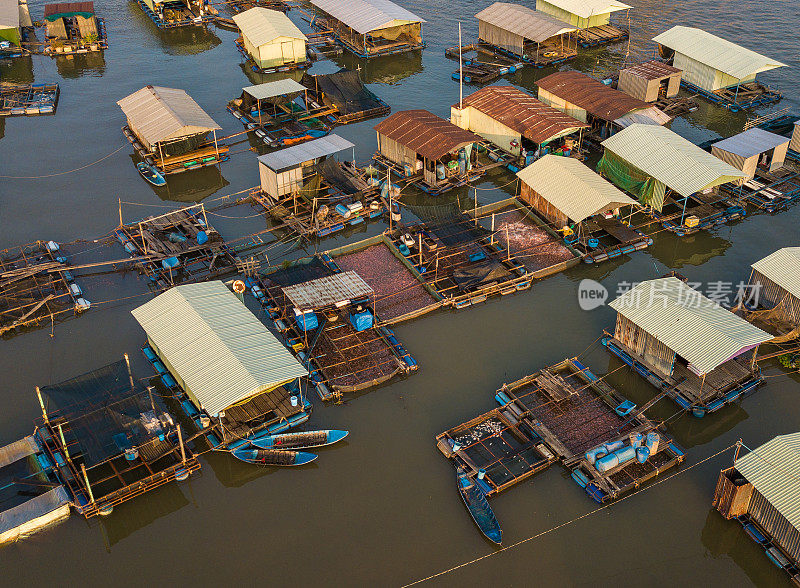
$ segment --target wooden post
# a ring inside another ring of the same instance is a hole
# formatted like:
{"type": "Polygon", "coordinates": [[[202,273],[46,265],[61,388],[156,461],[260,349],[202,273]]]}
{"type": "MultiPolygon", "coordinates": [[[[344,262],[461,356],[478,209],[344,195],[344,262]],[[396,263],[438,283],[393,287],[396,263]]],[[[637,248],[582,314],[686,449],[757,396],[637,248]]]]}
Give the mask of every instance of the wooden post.
{"type": "Polygon", "coordinates": [[[509,228],[510,227],[506,226],[506,230],[507,250],[507,261],[510,261],[510,243],[509,228]]]}
{"type": "Polygon", "coordinates": [[[49,424],[49,419],[45,407],[41,393],[40,388],[37,386],[35,387],[38,399],[42,412],[45,423],[49,424]]]}
{"type": "Polygon", "coordinates": [[[474,217],[476,228],[478,225],[477,209],[478,205],[477,199],[478,197],[477,188],[475,188],[474,191],[474,217]]]}
{"type": "Polygon", "coordinates": [[[213,130],[214,143],[215,147],[215,151],[216,155],[217,163],[219,163],[219,152],[218,145],[217,141],[216,130],[213,130]]]}
{"type": "Polygon", "coordinates": [[[119,226],[121,227],[123,226],[123,222],[121,206],[121,198],[118,198],[119,218],[119,226]]]}
{"type": "Polygon", "coordinates": [[[492,213],[491,222],[491,233],[490,244],[494,244],[495,221],[495,213],[492,213]]]}
{"type": "Polygon", "coordinates": [[[128,372],[131,391],[133,392],[135,388],[134,381],[132,375],[129,359],[128,353],[124,353],[124,357],[126,364],[128,372]]]}
{"type": "Polygon", "coordinates": [[[419,263],[421,267],[423,262],[422,249],[422,234],[420,231],[419,236],[419,263]]]}
{"type": "Polygon", "coordinates": [[[63,424],[59,424],[58,427],[60,437],[66,458],[70,459],[67,446],[63,432],[62,425],[63,424]]]}
{"type": "Polygon", "coordinates": [[[140,236],[142,240],[143,249],[143,253],[147,256],[147,247],[145,239],[143,235],[142,225],[141,220],[138,224],[139,228],[140,236]]]}
{"type": "Polygon", "coordinates": [[[177,424],[176,427],[179,443],[181,453],[182,463],[185,464],[186,460],[185,450],[183,441],[182,432],[180,424],[177,424]]]}
{"type": "Polygon", "coordinates": [[[149,396],[151,407],[151,408],[155,414],[155,408],[153,396],[152,392],[153,388],[152,386],[148,386],[147,388],[149,396]]]}
{"type": "Polygon", "coordinates": [[[200,205],[204,220],[205,224],[205,230],[208,231],[209,227],[206,211],[204,204],[201,203],[200,205]]]}
{"type": "Polygon", "coordinates": [[[81,463],[81,470],[84,477],[85,482],[87,491],[88,492],[91,503],[94,503],[95,501],[91,487],[86,469],[85,464],[81,463]]]}
{"type": "Polygon", "coordinates": [[[743,442],[741,438],[736,442],[735,454],[734,452],[733,462],[735,463],[735,462],[738,458],[739,452],[743,442]]]}
{"type": "Polygon", "coordinates": [[[162,165],[162,172],[163,170],[165,174],[166,173],[165,166],[164,157],[162,147],[160,142],[159,141],[158,146],[159,152],[162,165]]]}

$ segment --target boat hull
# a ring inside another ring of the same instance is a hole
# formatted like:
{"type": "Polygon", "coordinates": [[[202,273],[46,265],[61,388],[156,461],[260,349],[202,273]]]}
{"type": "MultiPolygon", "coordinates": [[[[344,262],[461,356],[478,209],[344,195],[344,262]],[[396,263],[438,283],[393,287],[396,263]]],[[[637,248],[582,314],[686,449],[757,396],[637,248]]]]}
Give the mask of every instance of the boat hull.
{"type": "Polygon", "coordinates": [[[494,543],[499,545],[502,541],[502,531],[498,522],[483,492],[470,480],[465,471],[461,468],[457,468],[456,475],[458,489],[463,501],[476,525],[485,537],[494,543]]]}
{"type": "Polygon", "coordinates": [[[279,434],[262,437],[252,440],[251,444],[255,447],[262,449],[279,450],[294,450],[331,445],[345,438],[349,433],[348,431],[334,430],[317,431],[279,434]]]}
{"type": "Polygon", "coordinates": [[[271,466],[297,466],[306,464],[315,460],[318,456],[310,453],[295,451],[282,451],[267,449],[236,449],[231,452],[233,456],[240,460],[254,465],[271,466]]]}

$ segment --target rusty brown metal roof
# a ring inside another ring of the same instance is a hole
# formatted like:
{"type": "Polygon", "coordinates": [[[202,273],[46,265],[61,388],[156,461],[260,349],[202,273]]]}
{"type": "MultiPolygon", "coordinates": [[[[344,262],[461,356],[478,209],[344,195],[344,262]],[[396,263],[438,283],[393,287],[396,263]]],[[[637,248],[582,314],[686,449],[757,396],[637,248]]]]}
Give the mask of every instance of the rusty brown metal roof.
{"type": "Polygon", "coordinates": [[[681,73],[681,70],[663,62],[657,61],[651,61],[632,66],[622,70],[639,77],[649,80],[653,80],[668,77],[677,73],[681,73]]]}
{"type": "Polygon", "coordinates": [[[377,132],[391,139],[425,157],[430,160],[437,160],[448,153],[472,143],[481,142],[481,138],[425,110],[408,110],[394,113],[374,127],[377,132]]]}
{"type": "Polygon", "coordinates": [[[56,14],[82,12],[95,14],[94,5],[92,1],[85,1],[83,2],[68,2],[48,4],[44,5],[44,18],[56,14]]]}
{"type": "MultiPolygon", "coordinates": [[[[535,142],[540,144],[571,130],[590,127],[588,125],[538,100],[532,96],[512,86],[491,86],[482,89],[466,97],[463,101],[464,108],[470,106],[535,142]]],[[[459,108],[456,103],[453,108],[459,108]]]]}
{"type": "Polygon", "coordinates": [[[607,86],[601,82],[577,71],[561,71],[549,75],[537,81],[538,87],[582,108],[595,117],[608,121],[613,121],[631,112],[641,109],[651,108],[650,104],[607,86]]]}

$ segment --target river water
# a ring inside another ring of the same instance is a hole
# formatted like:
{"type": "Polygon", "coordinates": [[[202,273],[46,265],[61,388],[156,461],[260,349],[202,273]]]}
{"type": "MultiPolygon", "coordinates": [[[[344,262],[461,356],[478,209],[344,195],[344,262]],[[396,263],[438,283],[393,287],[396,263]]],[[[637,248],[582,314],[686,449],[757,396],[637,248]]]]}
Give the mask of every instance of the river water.
{"type": "MultiPolygon", "coordinates": [[[[755,215],[735,224],[681,240],[661,232],[650,250],[596,267],[583,265],[534,285],[532,290],[460,312],[440,312],[397,327],[397,335],[422,366],[416,374],[335,405],[315,404],[311,426],[351,430],[348,442],[323,450],[315,464],[292,471],[255,469],[224,455],[204,455],[202,473],[179,486],[171,485],[121,506],[108,519],[87,522],[77,515],[52,529],[0,550],[0,584],[31,582],[138,585],[145,583],[216,584],[231,582],[314,585],[400,585],[494,552],[474,527],[455,490],[452,468],[435,448],[434,435],[494,407],[493,392],[502,384],[589,348],[582,360],[601,375],[620,366],[593,341],[615,320],[608,307],[584,313],[576,304],[577,282],[586,277],[602,281],[613,293],[619,283],[653,278],[673,267],[697,282],[746,280],[750,264],[780,247],[797,244],[798,207],[775,216],[755,215]]],[[[229,134],[242,129],[224,107],[243,87],[263,80],[246,75],[234,46],[234,33],[211,28],[160,33],[133,2],[96,0],[97,13],[106,18],[111,48],[102,56],[56,60],[40,57],[0,64],[3,81],[61,83],[61,97],[56,116],[0,120],[0,175],[43,176],[77,168],[116,152],[102,162],[78,172],[35,179],[0,179],[0,249],[38,239],[62,241],[103,236],[117,224],[119,199],[127,222],[183,203],[214,199],[258,184],[257,164],[247,142],[234,147],[230,163],[171,181],[168,193],[156,193],[138,176],[120,129],[125,120],[114,102],[148,83],[186,89],[229,134]]],[[[439,584],[548,585],[784,585],[788,582],[735,523],[725,521],[709,506],[719,470],[730,463],[731,451],[693,468],[688,467],[742,439],[752,447],[778,434],[800,430],[800,380],[773,363],[763,367],[768,381],[755,395],[702,420],[686,416],[671,422],[669,432],[687,451],[684,473],[588,517],[436,579],[439,584]]],[[[61,381],[131,354],[138,375],[150,375],[139,350],[144,336],[129,311],[149,298],[142,281],[134,275],[96,277],[91,299],[100,304],[80,318],[0,341],[1,444],[29,435],[39,410],[33,387],[61,381]]],[[[787,94],[778,107],[798,107],[797,2],[764,0],[742,3],[723,0],[633,0],[634,38],[629,54],[638,57],[654,50],[646,40],[673,24],[696,25],[792,65],[762,76],[787,94]]],[[[423,107],[446,118],[459,93],[443,49],[457,43],[457,21],[463,18],[465,42],[478,34],[473,14],[490,2],[405,0],[404,5],[426,19],[427,48],[422,54],[360,63],[348,57],[315,65],[313,73],[358,66],[372,89],[398,110],[423,107]]],[[[557,464],[491,501],[509,545],[591,512],[596,507],[557,464]]],[[[695,141],[738,133],[745,119],[703,103],[698,111],[673,123],[672,129],[695,141]]],[[[209,219],[227,239],[249,234],[266,227],[253,208],[238,206],[209,219]]],[[[628,46],[587,50],[572,66],[599,75],[620,66],[628,46]]],[[[376,147],[372,120],[335,131],[357,143],[356,159],[366,162],[376,147]]],[[[627,370],[618,370],[608,380],[624,394],[641,405],[654,391],[627,370]]],[[[478,184],[481,203],[507,196],[513,176],[500,171],[478,184]]],[[[440,203],[466,205],[473,196],[463,191],[438,199],[417,198],[417,213],[440,203]]],[[[530,91],[546,70],[525,70],[506,80],[530,91]]],[[[318,246],[327,249],[380,231],[375,223],[361,232],[326,240],[318,246]]],[[[79,260],[110,253],[89,241],[75,246],[79,260]]],[[[654,419],[670,418],[676,407],[664,400],[651,411],[654,419]]],[[[31,13],[41,19],[42,1],[30,1],[31,13]]],[[[307,254],[276,247],[271,256],[307,254]]]]}

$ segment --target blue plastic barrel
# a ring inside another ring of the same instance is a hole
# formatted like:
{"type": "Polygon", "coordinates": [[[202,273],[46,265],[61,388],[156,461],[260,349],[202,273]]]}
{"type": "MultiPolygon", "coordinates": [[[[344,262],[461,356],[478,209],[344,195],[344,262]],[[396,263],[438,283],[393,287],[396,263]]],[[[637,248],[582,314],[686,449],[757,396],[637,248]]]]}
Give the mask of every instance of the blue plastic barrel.
{"type": "Polygon", "coordinates": [[[636,449],[629,445],[614,452],[618,459],[620,464],[622,464],[631,461],[636,458],[636,449]]]}
{"type": "Polygon", "coordinates": [[[622,448],[624,446],[624,442],[620,440],[619,441],[611,442],[604,443],[604,446],[607,452],[610,453],[622,448]]]}
{"type": "Polygon", "coordinates": [[[604,446],[600,446],[589,450],[585,453],[585,457],[590,464],[594,465],[596,460],[601,457],[608,453],[604,446]]]}
{"type": "Polygon", "coordinates": [[[199,231],[197,234],[197,241],[199,245],[202,245],[208,242],[209,238],[208,239],[208,234],[204,231],[199,231]]]}
{"type": "Polygon", "coordinates": [[[636,447],[636,458],[639,463],[645,463],[650,455],[650,450],[646,447],[636,447]]]}
{"type": "Polygon", "coordinates": [[[175,268],[179,266],[181,261],[176,257],[170,257],[162,260],[162,267],[167,270],[175,268]]]}
{"type": "Polygon", "coordinates": [[[619,465],[619,459],[617,455],[613,453],[604,456],[597,459],[594,465],[597,470],[602,473],[610,470],[619,465]]]}
{"type": "Polygon", "coordinates": [[[444,164],[440,163],[436,165],[437,179],[440,180],[444,180],[446,177],[446,173],[444,164]]]}
{"type": "Polygon", "coordinates": [[[660,435],[655,432],[651,432],[647,434],[646,441],[646,448],[650,451],[650,455],[654,455],[658,450],[660,439],[660,435]]]}

